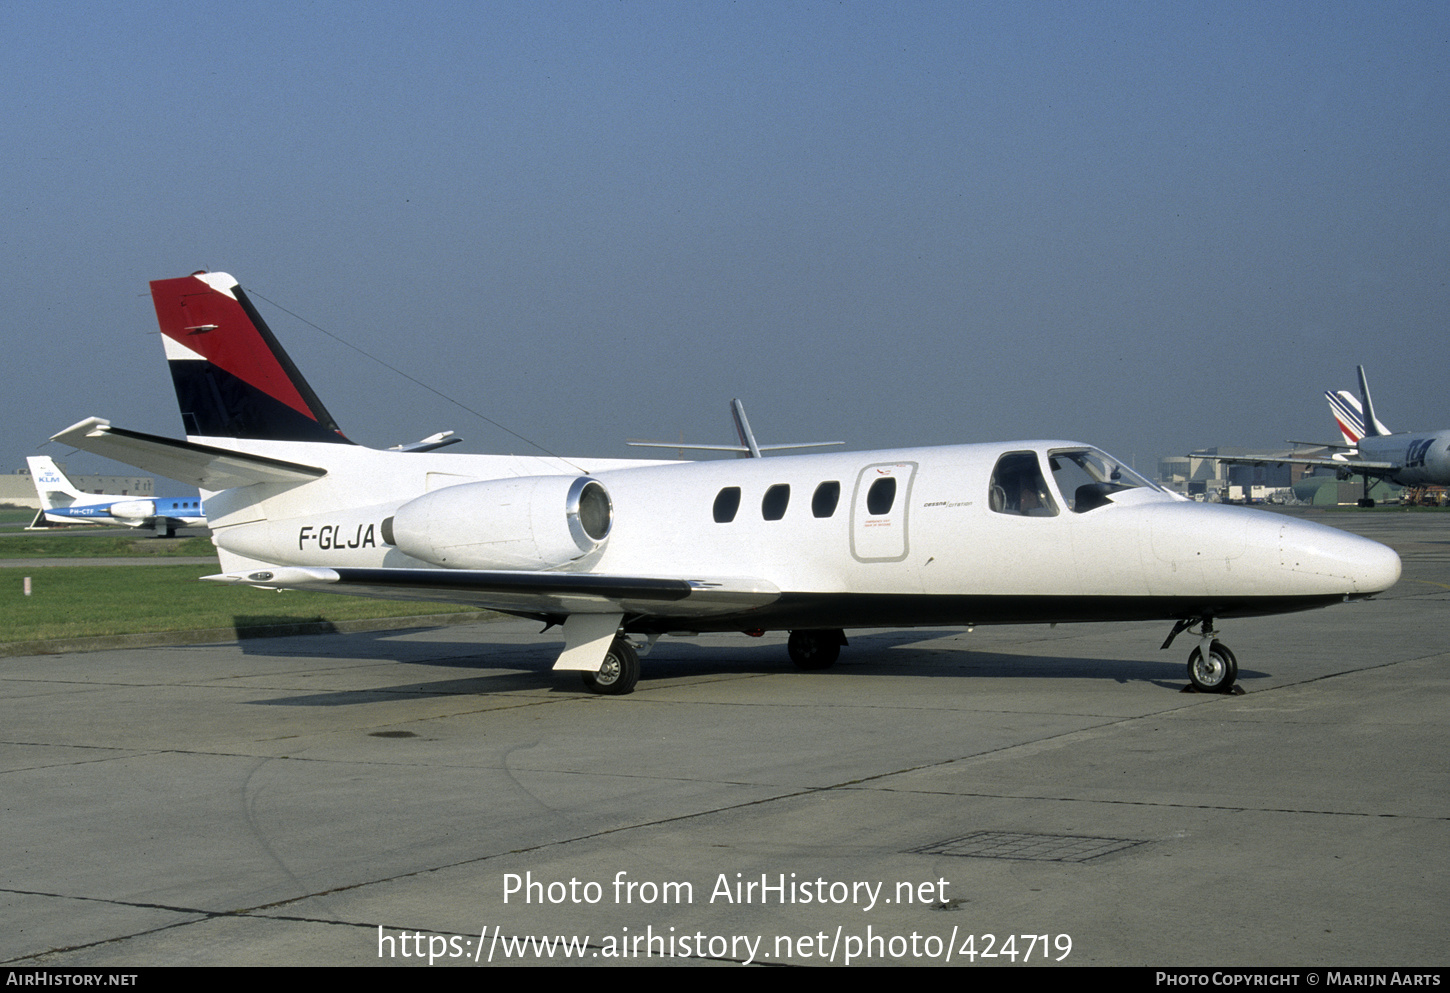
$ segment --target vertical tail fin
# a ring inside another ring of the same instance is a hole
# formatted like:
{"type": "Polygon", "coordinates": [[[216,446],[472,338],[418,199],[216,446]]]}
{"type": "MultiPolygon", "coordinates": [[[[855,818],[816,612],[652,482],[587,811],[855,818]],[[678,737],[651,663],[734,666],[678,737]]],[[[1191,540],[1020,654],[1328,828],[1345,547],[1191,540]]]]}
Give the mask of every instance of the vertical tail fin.
{"type": "Polygon", "coordinates": [[[1357,369],[1364,416],[1365,432],[1368,436],[1379,436],[1391,433],[1383,425],[1379,423],[1375,415],[1363,366],[1359,365],[1357,369]]]}
{"type": "Polygon", "coordinates": [[[199,272],[187,277],[151,282],[151,290],[187,438],[322,442],[350,444],[234,278],[227,274],[199,272]]]}
{"type": "Polygon", "coordinates": [[[1361,407],[1358,400],[1346,391],[1326,391],[1324,395],[1328,401],[1331,413],[1347,445],[1356,446],[1364,435],[1364,426],[1361,407]]]}
{"type": "Polygon", "coordinates": [[[60,508],[69,507],[81,494],[49,456],[28,456],[27,461],[42,511],[60,508]]]}
{"type": "Polygon", "coordinates": [[[1358,367],[1361,391],[1365,404],[1348,391],[1326,391],[1324,395],[1329,404],[1331,413],[1347,445],[1358,446],[1363,437],[1387,435],[1393,433],[1374,416],[1369,399],[1367,384],[1362,367],[1358,367]]]}
{"type": "Polygon", "coordinates": [[[745,449],[745,453],[742,457],[762,458],[762,452],[754,436],[747,419],[742,401],[737,398],[730,401],[730,408],[740,443],[745,449]]]}

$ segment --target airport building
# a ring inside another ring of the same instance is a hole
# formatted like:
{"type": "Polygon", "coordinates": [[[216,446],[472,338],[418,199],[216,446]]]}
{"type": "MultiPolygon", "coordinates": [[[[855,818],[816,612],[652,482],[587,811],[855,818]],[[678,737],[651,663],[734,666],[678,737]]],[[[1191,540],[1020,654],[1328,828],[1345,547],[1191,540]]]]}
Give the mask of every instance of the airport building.
{"type": "MultiPolygon", "coordinates": [[[[1334,505],[1355,503],[1363,492],[1361,480],[1339,481],[1333,471],[1292,464],[1232,464],[1197,455],[1167,457],[1159,460],[1158,480],[1164,487],[1195,499],[1213,501],[1252,502],[1266,500],[1334,505]]],[[[1242,457],[1272,454],[1240,447],[1221,446],[1204,450],[1203,455],[1242,457]]],[[[1399,488],[1378,480],[1371,495],[1378,501],[1399,499],[1399,488]]]]}
{"type": "MultiPolygon", "coordinates": [[[[1192,498],[1212,500],[1225,499],[1230,492],[1238,491],[1246,496],[1252,493],[1260,497],[1272,491],[1287,490],[1305,474],[1303,466],[1277,465],[1270,463],[1259,465],[1226,464],[1215,459],[1195,455],[1168,457],[1159,460],[1158,481],[1167,488],[1192,498]]],[[[1249,449],[1227,446],[1204,449],[1204,454],[1241,457],[1261,454],[1249,449]]]]}

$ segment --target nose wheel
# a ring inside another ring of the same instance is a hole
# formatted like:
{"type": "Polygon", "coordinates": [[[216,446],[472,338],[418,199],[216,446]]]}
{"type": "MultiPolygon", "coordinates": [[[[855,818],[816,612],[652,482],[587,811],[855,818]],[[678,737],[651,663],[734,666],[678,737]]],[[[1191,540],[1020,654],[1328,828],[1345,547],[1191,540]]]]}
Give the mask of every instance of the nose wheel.
{"type": "Polygon", "coordinates": [[[1167,649],[1179,633],[1190,628],[1195,624],[1199,625],[1199,645],[1193,649],[1188,659],[1187,672],[1192,687],[1196,692],[1226,694],[1231,692],[1238,676],[1238,664],[1233,652],[1217,640],[1212,618],[1192,618],[1179,620],[1161,647],[1167,649]]]}
{"type": "Polygon", "coordinates": [[[1229,649],[1217,640],[1211,640],[1206,655],[1202,646],[1194,648],[1189,658],[1187,666],[1189,679],[1195,690],[1205,693],[1229,693],[1237,679],[1238,667],[1236,657],[1229,649]]]}

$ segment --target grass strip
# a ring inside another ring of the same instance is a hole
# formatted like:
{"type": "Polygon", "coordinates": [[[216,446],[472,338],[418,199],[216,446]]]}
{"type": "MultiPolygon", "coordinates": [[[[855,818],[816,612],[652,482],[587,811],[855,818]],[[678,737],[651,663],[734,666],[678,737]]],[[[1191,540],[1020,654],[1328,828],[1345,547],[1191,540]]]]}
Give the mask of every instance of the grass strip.
{"type": "Polygon", "coordinates": [[[124,566],[44,567],[0,570],[0,643],[228,627],[242,630],[250,627],[466,612],[475,609],[447,604],[382,600],[297,591],[280,592],[196,581],[201,576],[217,572],[214,567],[179,565],[140,569],[124,566]],[[31,596],[24,595],[23,579],[31,578],[31,596]]]}
{"type": "Polygon", "coordinates": [[[0,558],[77,558],[199,556],[216,556],[216,550],[209,537],[201,536],[168,539],[152,537],[148,531],[137,534],[84,534],[72,529],[62,531],[0,535],[0,558]]]}

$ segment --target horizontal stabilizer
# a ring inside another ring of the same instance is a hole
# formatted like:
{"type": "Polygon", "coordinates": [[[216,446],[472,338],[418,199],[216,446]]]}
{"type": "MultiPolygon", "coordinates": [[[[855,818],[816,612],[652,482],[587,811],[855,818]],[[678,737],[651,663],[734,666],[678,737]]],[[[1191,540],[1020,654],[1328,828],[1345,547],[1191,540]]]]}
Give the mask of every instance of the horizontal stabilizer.
{"type": "Polygon", "coordinates": [[[630,440],[626,444],[637,447],[673,448],[681,450],[722,451],[734,452],[741,457],[761,458],[765,451],[773,451],[820,447],[840,446],[845,442],[837,441],[760,445],[756,440],[745,413],[743,402],[737,398],[730,401],[730,407],[739,440],[739,444],[733,445],[672,443],[630,440]]]}
{"type": "Polygon", "coordinates": [[[437,433],[413,443],[391,446],[389,450],[415,453],[430,452],[462,442],[462,438],[456,436],[452,430],[437,433]]]}
{"type": "MultiPolygon", "coordinates": [[[[736,445],[701,444],[688,444],[673,442],[656,442],[629,440],[625,444],[636,447],[647,447],[682,450],[725,451],[752,455],[752,450],[746,446],[736,445]]],[[[760,445],[754,450],[757,452],[822,447],[840,446],[845,444],[842,440],[822,442],[760,445]]]]}
{"type": "Polygon", "coordinates": [[[78,423],[53,436],[51,440],[134,466],[141,469],[206,490],[217,491],[260,483],[303,483],[326,475],[325,469],[117,428],[104,419],[93,417],[78,423]]]}
{"type": "Polygon", "coordinates": [[[388,599],[447,602],[534,616],[583,613],[608,613],[685,618],[740,612],[772,603],[780,597],[779,588],[765,581],[748,579],[704,580],[620,576],[580,573],[440,569],[277,567],[246,572],[208,576],[207,580],[281,589],[303,589],[388,599]]]}

